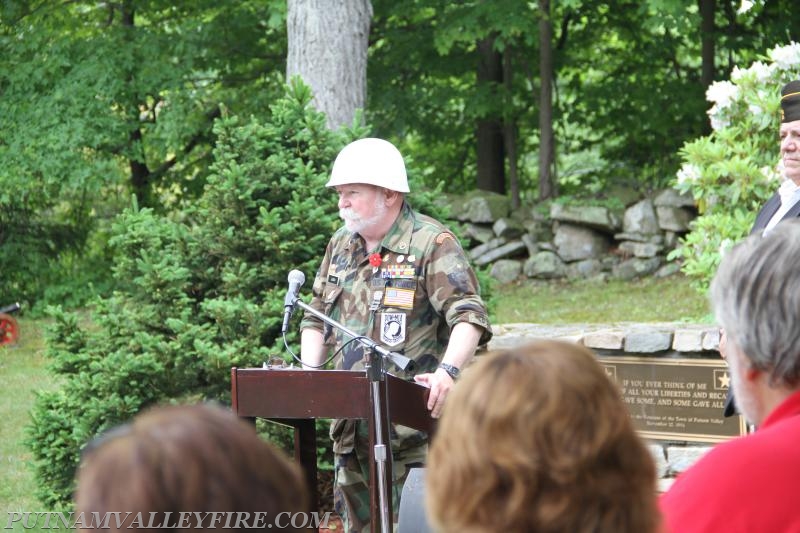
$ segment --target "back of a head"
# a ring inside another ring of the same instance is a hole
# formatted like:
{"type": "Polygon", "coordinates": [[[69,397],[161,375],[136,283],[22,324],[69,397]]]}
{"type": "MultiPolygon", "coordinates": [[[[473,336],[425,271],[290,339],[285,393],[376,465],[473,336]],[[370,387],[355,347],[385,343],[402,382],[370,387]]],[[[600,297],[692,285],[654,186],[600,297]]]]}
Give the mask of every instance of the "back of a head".
{"type": "Polygon", "coordinates": [[[409,190],[404,160],[398,149],[391,143],[385,140],[376,138],[364,138],[350,143],[341,150],[334,162],[331,173],[331,177],[326,186],[331,187],[352,184],[367,184],[406,194],[409,190]]]}
{"type": "MultiPolygon", "coordinates": [[[[85,453],[79,470],[76,497],[76,508],[79,513],[122,513],[141,514],[146,521],[136,529],[147,529],[146,524],[175,523],[178,513],[252,513],[247,523],[252,524],[254,513],[264,513],[266,523],[271,523],[279,513],[308,512],[308,494],[298,468],[273,447],[258,437],[253,427],[222,408],[204,405],[155,408],[140,415],[129,425],[116,429],[85,453]],[[150,516],[156,517],[152,522],[148,522],[150,516]]],[[[223,527],[224,523],[210,524],[210,517],[201,527],[223,527]]],[[[235,523],[228,523],[228,529],[236,529],[235,523]]]]}
{"type": "Polygon", "coordinates": [[[655,495],[655,468],[648,450],[636,433],[616,385],[611,382],[589,351],[577,345],[554,341],[545,341],[480,357],[450,394],[429,455],[427,476],[428,508],[432,523],[442,532],[470,531],[481,532],[645,533],[655,531],[659,521],[655,495]]]}
{"type": "Polygon", "coordinates": [[[772,383],[790,388],[800,388],[800,286],[800,270],[796,263],[800,255],[800,218],[781,222],[765,235],[754,235],[746,239],[725,254],[711,285],[711,300],[718,323],[757,369],[768,372],[772,383]]]}

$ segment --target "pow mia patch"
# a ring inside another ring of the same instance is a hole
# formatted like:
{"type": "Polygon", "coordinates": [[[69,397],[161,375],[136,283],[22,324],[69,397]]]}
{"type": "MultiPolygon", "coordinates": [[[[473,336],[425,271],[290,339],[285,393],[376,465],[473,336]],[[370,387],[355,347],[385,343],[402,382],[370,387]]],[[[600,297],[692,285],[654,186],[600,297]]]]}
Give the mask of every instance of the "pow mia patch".
{"type": "Polygon", "coordinates": [[[381,313],[381,325],[380,338],[381,342],[389,346],[395,346],[405,341],[406,333],[406,313],[381,313]]]}

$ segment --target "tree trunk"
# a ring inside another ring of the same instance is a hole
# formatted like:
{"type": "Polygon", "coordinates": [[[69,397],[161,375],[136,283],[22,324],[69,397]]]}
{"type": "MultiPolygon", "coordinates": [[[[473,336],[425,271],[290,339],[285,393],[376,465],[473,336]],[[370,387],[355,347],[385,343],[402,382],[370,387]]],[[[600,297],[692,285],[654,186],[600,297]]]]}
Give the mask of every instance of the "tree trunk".
{"type": "Polygon", "coordinates": [[[705,89],[713,83],[715,75],[715,15],[716,5],[715,0],[698,0],[701,19],[701,58],[702,62],[701,73],[701,83],[705,89]]]}
{"type": "Polygon", "coordinates": [[[288,36],[287,81],[297,75],[313,90],[315,107],[326,115],[328,126],[333,129],[351,125],[355,118],[357,110],[365,107],[366,93],[367,51],[371,17],[373,12],[370,0],[288,0],[287,27],[288,36]]]}
{"type": "Polygon", "coordinates": [[[540,17],[539,23],[540,65],[540,78],[541,82],[539,120],[540,139],[539,160],[539,199],[544,200],[555,197],[556,193],[552,171],[554,164],[555,147],[552,122],[553,118],[552,99],[553,74],[552,57],[552,24],[550,12],[550,0],[539,0],[540,17]]]}
{"type": "Polygon", "coordinates": [[[512,88],[512,78],[513,76],[511,58],[511,46],[507,44],[503,54],[503,75],[505,92],[507,100],[504,107],[505,111],[503,124],[504,128],[504,141],[509,168],[509,185],[511,196],[512,207],[516,209],[521,206],[517,160],[517,143],[516,118],[513,107],[512,88]]]}
{"type": "MultiPolygon", "coordinates": [[[[146,164],[132,157],[129,161],[130,175],[130,181],[132,193],[136,196],[139,207],[153,207],[152,189],[151,182],[151,174],[149,169],[146,164]]],[[[138,127],[129,133],[129,139],[130,145],[135,148],[138,146],[139,149],[134,149],[134,153],[141,153],[142,133],[138,127]]]]}
{"type": "MultiPolygon", "coordinates": [[[[150,171],[144,159],[144,151],[142,145],[142,129],[137,125],[129,133],[128,142],[132,155],[129,160],[131,192],[136,196],[138,205],[142,207],[149,207],[153,206],[151,178],[150,171]]],[[[126,29],[129,35],[132,34],[135,23],[135,12],[131,1],[124,1],[121,7],[121,23],[126,29]]],[[[134,94],[130,103],[130,110],[138,124],[138,97],[134,94]]],[[[128,76],[128,81],[131,87],[136,87],[134,71],[132,69],[128,76]]]]}
{"type": "MultiPolygon", "coordinates": [[[[505,194],[504,148],[502,118],[498,116],[488,116],[477,119],[477,188],[483,190],[505,194]]],[[[477,43],[478,57],[477,82],[479,86],[483,84],[494,84],[497,88],[503,81],[502,55],[494,49],[495,36],[491,36],[477,43]]],[[[496,92],[493,87],[490,92],[496,92]]]]}

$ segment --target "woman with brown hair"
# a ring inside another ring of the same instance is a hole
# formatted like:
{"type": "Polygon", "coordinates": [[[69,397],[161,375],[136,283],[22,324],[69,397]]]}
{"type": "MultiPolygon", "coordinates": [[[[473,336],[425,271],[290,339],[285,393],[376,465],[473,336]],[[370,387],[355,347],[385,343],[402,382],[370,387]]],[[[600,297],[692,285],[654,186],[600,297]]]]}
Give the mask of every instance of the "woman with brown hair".
{"type": "Polygon", "coordinates": [[[224,409],[207,405],[156,407],[136,417],[131,424],[114,429],[88,446],[84,451],[77,481],[76,506],[79,523],[76,528],[97,529],[98,523],[89,528],[90,520],[102,522],[102,529],[118,530],[133,529],[160,531],[191,528],[234,529],[280,526],[291,531],[298,530],[309,517],[308,495],[299,468],[256,434],[254,427],[224,409]]]}
{"type": "Polygon", "coordinates": [[[657,531],[659,523],[656,501],[655,468],[650,454],[634,430],[621,395],[589,350],[577,345],[555,341],[544,341],[480,357],[468,370],[449,398],[429,454],[427,476],[427,508],[432,523],[439,532],[614,533],[649,533],[657,531]]]}

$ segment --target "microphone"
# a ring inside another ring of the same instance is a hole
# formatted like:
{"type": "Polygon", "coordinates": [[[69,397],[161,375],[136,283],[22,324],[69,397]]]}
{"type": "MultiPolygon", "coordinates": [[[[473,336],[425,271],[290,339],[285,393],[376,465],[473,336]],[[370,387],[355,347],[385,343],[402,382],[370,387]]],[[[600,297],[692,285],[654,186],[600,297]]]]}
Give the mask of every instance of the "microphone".
{"type": "Polygon", "coordinates": [[[285,298],[284,307],[284,315],[281,333],[284,334],[288,331],[289,322],[292,315],[295,303],[298,297],[299,288],[305,283],[305,275],[300,270],[291,270],[288,276],[289,287],[285,298]]]}
{"type": "Polygon", "coordinates": [[[416,369],[416,362],[413,360],[404,356],[399,353],[395,352],[389,352],[388,357],[397,367],[406,372],[414,372],[416,369]]]}

